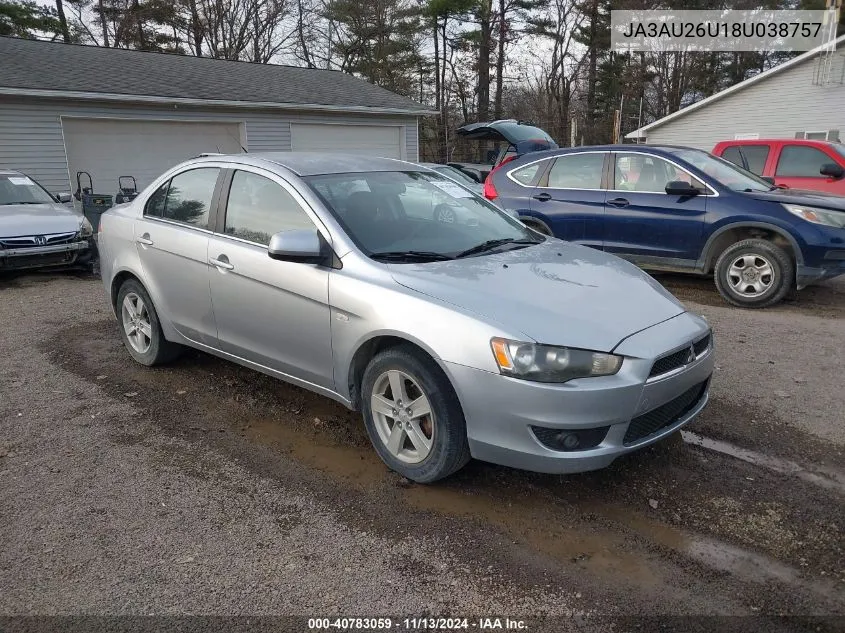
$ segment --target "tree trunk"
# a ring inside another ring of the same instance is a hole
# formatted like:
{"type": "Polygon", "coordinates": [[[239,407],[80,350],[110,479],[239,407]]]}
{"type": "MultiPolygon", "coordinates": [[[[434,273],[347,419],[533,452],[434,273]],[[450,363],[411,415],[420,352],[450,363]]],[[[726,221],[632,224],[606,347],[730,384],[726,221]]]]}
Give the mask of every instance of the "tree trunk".
{"type": "Polygon", "coordinates": [[[188,4],[191,16],[190,34],[192,38],[195,56],[202,57],[203,30],[199,15],[197,8],[196,0],[188,0],[188,4]]]}
{"type": "Polygon", "coordinates": [[[505,59],[505,44],[507,33],[506,8],[506,0],[499,0],[499,26],[496,69],[496,89],[494,101],[494,119],[502,119],[503,76],[505,59]]]}
{"type": "Polygon", "coordinates": [[[587,120],[594,123],[587,128],[587,144],[593,144],[596,134],[594,129],[596,116],[597,53],[597,42],[598,0],[592,0],[590,10],[589,48],[588,83],[587,106],[587,120]]]}
{"type": "Polygon", "coordinates": [[[439,18],[435,17],[434,20],[433,39],[434,47],[435,74],[435,108],[439,113],[441,109],[441,91],[440,68],[439,41],[439,18]]]}
{"type": "Polygon", "coordinates": [[[103,0],[98,0],[98,5],[100,17],[101,27],[102,31],[103,43],[105,47],[109,47],[110,45],[106,18],[104,10],[103,0]]]}
{"type": "Polygon", "coordinates": [[[489,119],[490,94],[489,90],[490,78],[490,49],[492,30],[491,18],[492,8],[492,0],[480,0],[478,15],[480,27],[480,35],[478,55],[478,98],[477,113],[479,121],[485,121],[489,119]]]}
{"type": "Polygon", "coordinates": [[[63,1],[61,0],[56,0],[56,8],[64,43],[70,43],[71,40],[64,10],[63,1]]]}

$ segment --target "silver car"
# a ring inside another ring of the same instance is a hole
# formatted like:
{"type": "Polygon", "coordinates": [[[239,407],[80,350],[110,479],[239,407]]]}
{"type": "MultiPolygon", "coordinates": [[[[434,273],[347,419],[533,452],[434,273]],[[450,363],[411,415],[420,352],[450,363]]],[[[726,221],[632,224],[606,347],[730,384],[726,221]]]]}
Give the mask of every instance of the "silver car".
{"type": "Polygon", "coordinates": [[[38,268],[89,265],[94,258],[96,251],[94,243],[92,226],[85,217],[63,202],[70,201],[70,195],[66,194],[61,198],[53,196],[34,180],[20,172],[0,170],[0,271],[38,268]]]}
{"type": "Polygon", "coordinates": [[[617,257],[535,233],[494,206],[428,169],[396,160],[319,154],[278,153],[199,157],[169,170],[133,201],[103,214],[100,237],[102,278],[131,357],[148,366],[168,361],[187,345],[304,387],[361,411],[374,449],[390,468],[417,482],[432,482],[458,470],[472,458],[553,474],[602,468],[621,455],[657,441],[691,421],[705,406],[714,361],[711,329],[644,272],[617,257]],[[478,220],[472,226],[437,221],[431,212],[444,195],[478,220]],[[417,214],[406,212],[402,199],[428,196],[430,208],[417,214]]]}

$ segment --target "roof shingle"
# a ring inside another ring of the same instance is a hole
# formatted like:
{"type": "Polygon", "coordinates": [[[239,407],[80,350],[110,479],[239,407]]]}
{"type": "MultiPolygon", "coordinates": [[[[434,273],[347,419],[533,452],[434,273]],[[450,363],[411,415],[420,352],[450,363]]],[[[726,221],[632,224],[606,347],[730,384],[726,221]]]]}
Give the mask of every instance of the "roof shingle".
{"type": "Polygon", "coordinates": [[[215,101],[323,106],[339,109],[373,109],[425,114],[428,107],[342,72],[287,66],[242,62],[178,55],[0,37],[0,87],[21,90],[66,92],[153,97],[215,101]]]}

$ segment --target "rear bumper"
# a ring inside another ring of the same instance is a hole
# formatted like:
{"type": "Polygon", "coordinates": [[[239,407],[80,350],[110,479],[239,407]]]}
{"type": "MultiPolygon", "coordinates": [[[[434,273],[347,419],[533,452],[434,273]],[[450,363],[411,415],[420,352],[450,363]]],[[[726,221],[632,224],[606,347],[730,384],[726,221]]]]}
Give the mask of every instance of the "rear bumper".
{"type": "Polygon", "coordinates": [[[69,266],[86,263],[94,257],[96,249],[93,239],[68,243],[46,246],[11,249],[0,249],[0,270],[16,270],[37,268],[69,266]]]}
{"type": "Polygon", "coordinates": [[[594,470],[607,466],[618,457],[658,441],[693,420],[707,404],[710,378],[714,367],[713,347],[679,371],[663,378],[647,379],[655,357],[684,346],[707,331],[707,324],[697,317],[686,313],[630,337],[617,348],[626,357],[620,372],[613,376],[574,380],[563,384],[550,384],[525,381],[449,363],[445,366],[458,392],[464,411],[471,454],[478,459],[527,470],[549,473],[570,473],[594,470]],[[565,451],[548,448],[534,433],[532,426],[555,430],[581,431],[609,427],[601,442],[592,448],[565,451]],[[633,433],[625,440],[633,419],[642,420],[648,415],[669,407],[686,393],[694,393],[695,397],[674,417],[644,436],[633,433]],[[661,354],[651,355],[656,340],[662,340],[661,354]]]}

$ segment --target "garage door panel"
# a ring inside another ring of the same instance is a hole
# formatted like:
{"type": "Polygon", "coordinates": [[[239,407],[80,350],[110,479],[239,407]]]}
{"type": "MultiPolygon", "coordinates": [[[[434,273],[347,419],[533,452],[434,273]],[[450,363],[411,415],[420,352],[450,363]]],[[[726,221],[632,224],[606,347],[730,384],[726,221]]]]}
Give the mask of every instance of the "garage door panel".
{"type": "Polygon", "coordinates": [[[291,142],[293,151],[303,151],[351,153],[402,159],[401,126],[387,126],[291,123],[291,142]]]}
{"type": "Polygon", "coordinates": [[[92,174],[96,193],[112,194],[117,191],[119,176],[135,176],[140,191],[169,168],[185,160],[204,152],[241,153],[239,123],[223,123],[62,118],[62,125],[72,187],[76,191],[76,173],[83,170],[92,174]]]}

